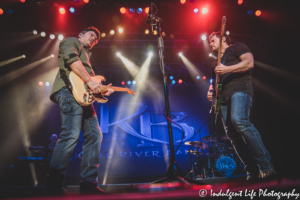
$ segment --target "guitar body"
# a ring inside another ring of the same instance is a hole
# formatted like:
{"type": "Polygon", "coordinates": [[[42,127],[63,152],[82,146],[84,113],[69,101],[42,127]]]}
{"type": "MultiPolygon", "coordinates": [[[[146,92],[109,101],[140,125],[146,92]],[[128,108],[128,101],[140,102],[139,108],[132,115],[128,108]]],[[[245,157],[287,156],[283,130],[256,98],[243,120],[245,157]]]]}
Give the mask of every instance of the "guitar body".
{"type": "MultiPolygon", "coordinates": [[[[69,76],[69,79],[72,86],[72,92],[75,99],[81,106],[87,106],[91,105],[96,99],[99,103],[105,103],[109,100],[103,96],[102,93],[97,94],[95,98],[95,95],[89,89],[86,83],[78,76],[73,72],[71,72],[69,76]]],[[[101,76],[96,76],[91,78],[99,82],[100,79],[101,81],[101,76]]]]}
{"type": "MultiPolygon", "coordinates": [[[[126,92],[129,94],[131,94],[135,95],[135,92],[127,88],[115,87],[110,86],[102,85],[102,89],[100,93],[96,94],[93,93],[82,79],[73,72],[71,72],[69,76],[69,79],[72,86],[72,93],[76,101],[82,106],[87,106],[91,105],[95,100],[99,103],[105,103],[109,100],[103,96],[108,90],[110,88],[111,88],[115,91],[126,92]]],[[[103,76],[95,76],[90,78],[100,83],[105,80],[103,76]]]]}

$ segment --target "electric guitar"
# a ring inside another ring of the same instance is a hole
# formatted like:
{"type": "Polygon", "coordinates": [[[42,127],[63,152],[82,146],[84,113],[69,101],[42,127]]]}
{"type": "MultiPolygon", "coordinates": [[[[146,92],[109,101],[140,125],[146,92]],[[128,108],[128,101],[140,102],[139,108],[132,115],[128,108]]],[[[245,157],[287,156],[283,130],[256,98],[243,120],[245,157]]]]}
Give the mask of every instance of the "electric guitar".
{"type": "MultiPolygon", "coordinates": [[[[215,91],[213,96],[213,100],[214,112],[215,114],[219,113],[220,109],[221,94],[222,88],[222,84],[220,82],[220,75],[216,74],[215,84],[214,91],[215,91]]],[[[221,62],[221,55],[222,43],[222,39],[224,35],[226,22],[226,16],[223,16],[222,18],[222,22],[220,36],[220,43],[219,47],[218,56],[217,66],[220,66],[221,62]]]]}
{"type": "MultiPolygon", "coordinates": [[[[114,87],[105,85],[102,85],[101,93],[95,94],[92,91],[82,79],[73,72],[71,72],[69,76],[69,79],[72,86],[72,92],[75,99],[81,106],[86,106],[90,105],[95,101],[99,102],[100,103],[105,103],[109,100],[103,96],[108,90],[108,88],[112,88],[114,91],[125,92],[135,95],[135,92],[127,88],[118,87],[114,87]]],[[[105,80],[103,76],[93,76],[95,77],[90,77],[94,80],[100,83],[105,80]]]]}

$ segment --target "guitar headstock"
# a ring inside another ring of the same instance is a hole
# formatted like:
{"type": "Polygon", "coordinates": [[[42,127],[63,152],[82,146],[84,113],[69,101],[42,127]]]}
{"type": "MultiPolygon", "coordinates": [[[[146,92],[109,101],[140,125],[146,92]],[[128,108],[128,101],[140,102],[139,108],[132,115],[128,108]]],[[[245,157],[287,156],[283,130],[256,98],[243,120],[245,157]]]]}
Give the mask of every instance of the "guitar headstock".
{"type": "Polygon", "coordinates": [[[128,94],[132,94],[135,95],[135,92],[128,88],[126,88],[128,94]]]}

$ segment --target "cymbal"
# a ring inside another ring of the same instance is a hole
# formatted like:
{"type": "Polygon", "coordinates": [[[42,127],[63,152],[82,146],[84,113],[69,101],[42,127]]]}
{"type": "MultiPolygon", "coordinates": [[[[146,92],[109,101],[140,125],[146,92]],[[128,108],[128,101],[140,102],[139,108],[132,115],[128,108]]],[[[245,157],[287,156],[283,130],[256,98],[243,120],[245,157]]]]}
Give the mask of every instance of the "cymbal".
{"type": "Polygon", "coordinates": [[[203,153],[198,151],[199,150],[189,150],[186,152],[196,155],[203,155],[203,153]]]}
{"type": "Polygon", "coordinates": [[[195,148],[208,149],[208,145],[205,143],[198,141],[190,141],[183,143],[186,145],[191,145],[195,147],[195,148]]]}
{"type": "Polygon", "coordinates": [[[203,138],[204,141],[209,142],[217,142],[218,141],[216,137],[212,136],[207,136],[203,138]]]}

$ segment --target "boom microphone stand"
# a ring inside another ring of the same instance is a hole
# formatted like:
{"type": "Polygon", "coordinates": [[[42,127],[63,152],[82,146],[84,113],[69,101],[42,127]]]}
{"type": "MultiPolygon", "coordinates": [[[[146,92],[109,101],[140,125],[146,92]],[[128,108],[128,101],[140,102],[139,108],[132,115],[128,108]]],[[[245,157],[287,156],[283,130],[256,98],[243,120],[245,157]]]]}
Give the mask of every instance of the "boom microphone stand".
{"type": "Polygon", "coordinates": [[[172,131],[170,109],[168,95],[167,78],[166,80],[165,73],[164,61],[163,58],[164,58],[163,53],[164,45],[161,33],[161,29],[160,24],[162,20],[159,17],[155,16],[157,11],[157,9],[154,3],[151,3],[150,9],[148,14],[147,21],[148,24],[151,24],[152,31],[153,33],[153,27],[156,27],[158,35],[158,46],[160,62],[159,62],[164,82],[164,88],[165,106],[167,117],[167,121],[169,137],[169,141],[171,154],[170,159],[170,164],[167,171],[167,175],[166,177],[156,181],[152,182],[153,183],[160,183],[165,182],[180,181],[189,184],[189,182],[191,182],[199,184],[200,183],[196,181],[191,179],[183,178],[183,174],[179,166],[175,160],[175,155],[172,131]],[[153,15],[153,5],[156,9],[156,11],[153,15]]]}

